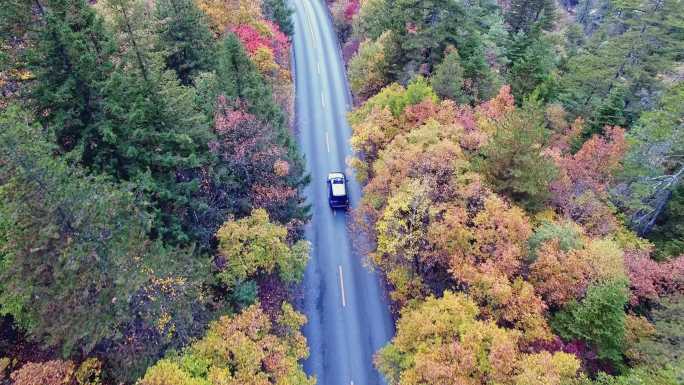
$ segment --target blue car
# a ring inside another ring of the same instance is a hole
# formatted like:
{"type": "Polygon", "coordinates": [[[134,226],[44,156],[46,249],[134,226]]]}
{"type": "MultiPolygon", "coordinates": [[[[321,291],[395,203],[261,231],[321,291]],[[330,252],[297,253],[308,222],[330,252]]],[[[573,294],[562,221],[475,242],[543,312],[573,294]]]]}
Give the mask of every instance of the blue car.
{"type": "Polygon", "coordinates": [[[332,209],[346,209],[349,204],[345,175],[341,172],[330,172],[327,181],[329,204],[332,209]]]}

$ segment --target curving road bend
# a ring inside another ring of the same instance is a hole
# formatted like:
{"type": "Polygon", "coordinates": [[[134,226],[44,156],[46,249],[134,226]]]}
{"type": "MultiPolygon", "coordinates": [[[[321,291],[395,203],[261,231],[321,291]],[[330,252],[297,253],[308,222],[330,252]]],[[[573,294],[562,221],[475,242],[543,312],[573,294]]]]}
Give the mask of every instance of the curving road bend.
{"type": "Polygon", "coordinates": [[[342,212],[333,213],[328,206],[325,180],[329,171],[345,170],[349,180],[348,187],[352,204],[360,198],[361,190],[344,161],[351,153],[348,143],[351,131],[346,119],[346,113],[351,101],[335,34],[325,6],[320,0],[289,0],[295,11],[294,60],[296,83],[296,115],[299,144],[306,158],[306,166],[313,180],[306,190],[306,195],[312,206],[312,220],[306,229],[306,237],[312,244],[312,255],[304,277],[304,311],[309,321],[304,329],[310,348],[310,357],[304,364],[306,371],[316,376],[320,385],[375,385],[385,384],[384,378],[373,368],[373,354],[392,337],[393,325],[388,308],[388,303],[377,275],[364,267],[362,257],[356,254],[352,248],[347,227],[347,216],[342,212]]]}

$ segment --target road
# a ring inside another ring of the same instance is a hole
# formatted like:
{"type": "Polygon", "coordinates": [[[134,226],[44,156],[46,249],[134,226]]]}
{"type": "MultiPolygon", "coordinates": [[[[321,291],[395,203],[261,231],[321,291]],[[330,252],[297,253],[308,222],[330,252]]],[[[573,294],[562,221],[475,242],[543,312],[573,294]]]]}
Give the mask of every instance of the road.
{"type": "MultiPolygon", "coordinates": [[[[351,101],[335,34],[324,4],[318,0],[290,0],[295,12],[294,56],[296,96],[296,116],[299,144],[304,154],[311,182],[305,193],[312,206],[312,219],[306,230],[306,237],[312,244],[312,255],[304,277],[304,310],[309,320],[304,329],[310,348],[310,356],[304,364],[307,373],[315,375],[320,385],[373,385],[386,383],[372,365],[373,354],[390,339],[393,333],[393,325],[388,308],[388,302],[381,287],[379,277],[364,266],[364,260],[353,251],[347,227],[347,216],[342,212],[332,212],[328,206],[325,180],[329,171],[345,170],[349,177],[352,171],[347,169],[345,161],[350,154],[349,141],[351,130],[346,120],[346,113],[351,101]]],[[[352,176],[348,186],[352,204],[358,201],[362,190],[352,176]]]]}

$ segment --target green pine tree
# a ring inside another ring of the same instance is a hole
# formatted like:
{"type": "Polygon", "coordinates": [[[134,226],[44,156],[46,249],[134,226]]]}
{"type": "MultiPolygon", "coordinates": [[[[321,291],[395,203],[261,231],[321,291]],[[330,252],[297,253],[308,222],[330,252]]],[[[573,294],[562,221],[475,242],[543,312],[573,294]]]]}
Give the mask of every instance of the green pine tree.
{"type": "Polygon", "coordinates": [[[354,34],[374,40],[378,39],[388,29],[398,44],[398,50],[390,62],[389,72],[392,76],[390,80],[406,84],[416,75],[424,75],[433,71],[435,65],[445,57],[445,50],[451,46],[457,48],[461,57],[465,75],[474,84],[466,91],[471,94],[473,99],[482,100],[489,96],[489,89],[494,77],[490,67],[485,58],[485,43],[482,38],[497,24],[496,17],[485,17],[497,13],[496,5],[492,2],[472,3],[465,7],[462,3],[446,0],[409,0],[391,1],[377,0],[364,5],[355,23],[354,34]]]}
{"type": "Polygon", "coordinates": [[[536,27],[546,30],[552,29],[556,17],[555,12],[555,2],[552,0],[511,0],[509,9],[505,14],[506,21],[510,28],[511,32],[516,33],[520,32],[527,33],[536,27]]]}
{"type": "Polygon", "coordinates": [[[511,62],[508,77],[513,94],[519,103],[529,95],[539,86],[550,79],[550,75],[555,66],[554,59],[554,54],[551,43],[542,35],[540,31],[537,30],[524,34],[520,32],[513,36],[512,46],[510,47],[508,56],[511,62]]]}
{"type": "Polygon", "coordinates": [[[182,243],[191,242],[196,237],[188,233],[187,224],[196,213],[197,205],[202,203],[191,198],[198,190],[200,182],[197,171],[211,163],[211,156],[206,147],[212,137],[205,116],[195,107],[196,95],[194,89],[181,85],[172,70],[164,70],[160,58],[150,61],[146,68],[146,78],[141,77],[142,72],[130,71],[125,65],[115,71],[107,82],[105,103],[108,113],[101,131],[101,143],[87,164],[97,171],[106,173],[124,181],[135,181],[152,203],[151,209],[155,214],[155,231],[165,239],[182,243]]]}
{"type": "Polygon", "coordinates": [[[293,9],[289,7],[285,0],[264,0],[262,4],[264,15],[269,19],[277,23],[281,31],[287,35],[292,36],[294,32],[294,27],[292,19],[293,9]]]}
{"type": "MultiPolygon", "coordinates": [[[[0,239],[5,240],[0,248],[4,260],[0,268],[0,312],[12,315],[30,335],[60,350],[66,356],[72,355],[83,356],[97,348],[102,342],[117,339],[124,327],[143,313],[130,310],[143,291],[151,288],[150,279],[181,265],[186,272],[194,270],[188,253],[171,254],[157,242],[150,242],[147,237],[149,218],[136,204],[133,193],[127,188],[109,183],[108,178],[89,175],[81,168],[68,163],[64,158],[54,157],[55,147],[45,139],[39,127],[31,123],[30,115],[11,105],[0,117],[0,233],[0,239]]],[[[156,317],[138,319],[153,332],[156,317]]],[[[147,302],[147,310],[150,315],[157,304],[147,302]]]]}
{"type": "Polygon", "coordinates": [[[464,80],[464,71],[461,65],[461,59],[457,49],[451,49],[447,54],[442,62],[437,65],[434,73],[431,79],[431,85],[435,92],[442,98],[448,98],[460,104],[465,104],[468,100],[463,90],[464,80]]]}
{"type": "Polygon", "coordinates": [[[558,97],[572,117],[581,116],[588,122],[586,137],[592,132],[611,122],[615,118],[614,108],[622,109],[625,125],[632,125],[642,112],[650,108],[662,87],[662,74],[670,70],[680,59],[684,44],[684,8],[679,0],[641,0],[634,3],[614,3],[600,29],[593,33],[589,41],[576,56],[570,58],[563,67],[558,97]]]}
{"type": "Polygon", "coordinates": [[[511,113],[496,123],[496,130],[485,147],[481,151],[481,158],[477,163],[477,167],[484,175],[495,191],[505,194],[523,205],[529,210],[539,210],[549,197],[549,183],[555,178],[557,170],[551,159],[542,154],[542,149],[546,140],[547,133],[543,123],[543,118],[537,106],[528,105],[511,113]]]}
{"type": "Polygon", "coordinates": [[[625,309],[628,299],[628,292],[625,281],[618,280],[594,284],[588,288],[584,299],[579,302],[572,302],[554,316],[550,324],[565,340],[579,339],[588,343],[593,347],[597,349],[599,358],[610,360],[615,364],[621,365],[623,358],[625,331],[625,309]]]}
{"type": "MultiPolygon", "coordinates": [[[[37,32],[30,34],[31,45],[28,54],[28,69],[35,75],[36,80],[30,90],[31,101],[43,125],[54,131],[57,142],[64,151],[71,151],[84,142],[84,138],[97,132],[103,118],[102,85],[112,71],[111,57],[115,48],[111,34],[105,28],[102,20],[85,0],[50,0],[42,3],[40,9],[42,19],[37,25],[37,32]]],[[[89,151],[87,144],[78,150],[85,153],[89,151]]]]}
{"type": "Polygon", "coordinates": [[[203,215],[203,211],[210,209],[204,201],[196,198],[200,183],[200,170],[212,163],[212,156],[207,150],[207,145],[212,138],[207,118],[196,105],[198,99],[194,89],[180,84],[175,71],[166,69],[164,56],[153,49],[158,43],[157,36],[150,29],[153,24],[144,12],[144,8],[139,1],[119,0],[108,0],[106,4],[111,14],[124,51],[120,63],[105,83],[103,100],[107,114],[96,136],[86,142],[92,149],[89,157],[83,159],[83,164],[96,172],[110,175],[121,181],[134,181],[151,205],[149,209],[155,216],[153,234],[175,243],[185,244],[197,241],[201,237],[195,232],[206,233],[206,229],[191,230],[194,219],[203,215]]]}
{"type": "Polygon", "coordinates": [[[157,0],[155,4],[155,18],[157,22],[156,33],[158,35],[157,50],[163,52],[166,60],[167,67],[174,70],[183,84],[188,85],[192,84],[194,78],[199,72],[211,70],[214,49],[213,36],[203,13],[196,5],[193,0],[157,0]]]}

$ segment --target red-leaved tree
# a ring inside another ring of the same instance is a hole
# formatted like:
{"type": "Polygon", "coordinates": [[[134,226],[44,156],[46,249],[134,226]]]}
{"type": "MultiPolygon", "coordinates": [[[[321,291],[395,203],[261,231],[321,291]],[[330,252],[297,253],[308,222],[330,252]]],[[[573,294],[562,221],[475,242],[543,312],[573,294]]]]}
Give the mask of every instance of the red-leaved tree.
{"type": "Polygon", "coordinates": [[[566,216],[583,225],[589,235],[605,235],[615,230],[617,223],[608,204],[608,189],[611,182],[613,173],[620,165],[627,148],[624,129],[617,127],[607,127],[603,136],[596,135],[587,141],[576,154],[556,154],[556,161],[559,171],[557,179],[551,183],[552,201],[556,208],[566,216]]]}

